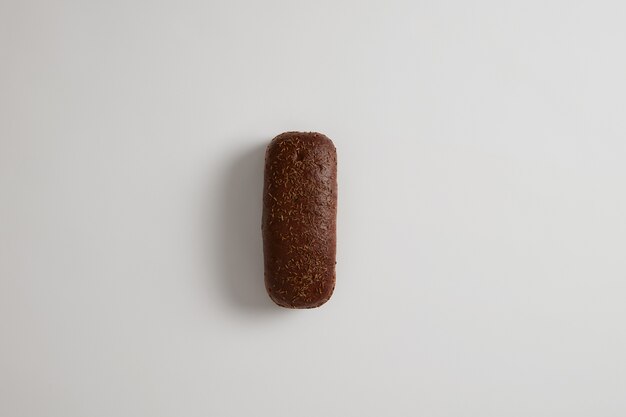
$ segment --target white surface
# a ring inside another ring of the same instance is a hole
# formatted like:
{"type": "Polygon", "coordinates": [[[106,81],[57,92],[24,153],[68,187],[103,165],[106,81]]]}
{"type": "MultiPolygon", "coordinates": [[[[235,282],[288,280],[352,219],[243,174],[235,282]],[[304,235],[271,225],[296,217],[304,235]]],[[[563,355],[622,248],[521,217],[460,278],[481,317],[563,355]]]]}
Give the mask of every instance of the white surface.
{"type": "Polygon", "coordinates": [[[216,416],[584,416],[626,416],[626,189],[626,58],[626,8],[621,1],[281,1],[4,1],[0,3],[0,411],[2,417],[216,416]],[[274,307],[263,289],[260,214],[263,150],[270,138],[285,130],[318,130],[330,136],[338,147],[340,200],[337,290],[322,309],[295,312],[274,307]]]}

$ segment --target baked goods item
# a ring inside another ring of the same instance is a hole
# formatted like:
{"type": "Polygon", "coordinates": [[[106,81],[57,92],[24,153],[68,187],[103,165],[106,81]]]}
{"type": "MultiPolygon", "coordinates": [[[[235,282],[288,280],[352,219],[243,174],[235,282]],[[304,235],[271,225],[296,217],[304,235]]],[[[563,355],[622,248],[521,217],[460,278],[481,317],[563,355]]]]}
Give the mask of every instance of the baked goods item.
{"type": "Polygon", "coordinates": [[[335,146],[329,138],[320,133],[286,132],[275,137],[267,147],[265,158],[262,225],[266,289],[272,300],[280,306],[290,308],[313,308],[323,305],[331,296],[335,286],[337,186],[337,162],[335,146]]]}

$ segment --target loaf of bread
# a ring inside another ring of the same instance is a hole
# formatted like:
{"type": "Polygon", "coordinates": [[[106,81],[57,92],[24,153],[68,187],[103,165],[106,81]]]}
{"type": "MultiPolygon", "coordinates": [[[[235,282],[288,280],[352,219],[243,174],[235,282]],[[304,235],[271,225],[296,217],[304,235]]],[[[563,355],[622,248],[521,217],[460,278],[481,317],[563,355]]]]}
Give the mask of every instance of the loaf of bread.
{"type": "Polygon", "coordinates": [[[313,308],[323,305],[331,296],[335,286],[337,186],[337,163],[335,146],[329,138],[320,133],[286,132],[274,138],[267,148],[265,158],[262,225],[265,271],[265,283],[268,294],[277,305],[289,308],[313,308]]]}

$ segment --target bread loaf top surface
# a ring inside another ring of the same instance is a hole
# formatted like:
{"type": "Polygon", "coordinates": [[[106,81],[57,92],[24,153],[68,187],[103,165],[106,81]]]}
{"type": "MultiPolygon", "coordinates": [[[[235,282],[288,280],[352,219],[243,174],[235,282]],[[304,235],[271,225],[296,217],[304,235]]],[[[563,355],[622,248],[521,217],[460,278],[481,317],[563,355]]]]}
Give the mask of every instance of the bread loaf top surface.
{"type": "Polygon", "coordinates": [[[279,305],[292,308],[310,308],[319,306],[328,300],[333,293],[335,282],[337,183],[337,163],[335,146],[329,138],[320,133],[286,132],[273,139],[268,146],[266,154],[263,211],[263,226],[266,287],[271,298],[279,305]]]}

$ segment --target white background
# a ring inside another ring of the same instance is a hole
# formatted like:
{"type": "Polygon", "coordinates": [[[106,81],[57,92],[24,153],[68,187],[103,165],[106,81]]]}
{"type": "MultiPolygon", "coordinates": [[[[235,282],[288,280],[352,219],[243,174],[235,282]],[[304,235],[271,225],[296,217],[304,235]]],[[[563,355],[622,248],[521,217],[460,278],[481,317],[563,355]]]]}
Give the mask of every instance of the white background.
{"type": "Polygon", "coordinates": [[[1,0],[0,7],[0,415],[4,417],[245,416],[568,416],[626,416],[626,7],[622,1],[146,1],[1,0]],[[273,136],[287,130],[319,131],[333,138],[339,153],[338,285],[331,301],[318,310],[293,311],[275,307],[264,292],[260,228],[263,149],[273,136]]]}

